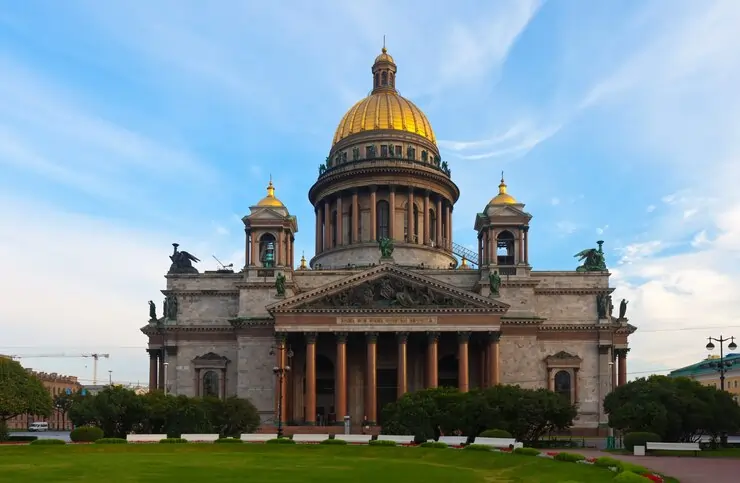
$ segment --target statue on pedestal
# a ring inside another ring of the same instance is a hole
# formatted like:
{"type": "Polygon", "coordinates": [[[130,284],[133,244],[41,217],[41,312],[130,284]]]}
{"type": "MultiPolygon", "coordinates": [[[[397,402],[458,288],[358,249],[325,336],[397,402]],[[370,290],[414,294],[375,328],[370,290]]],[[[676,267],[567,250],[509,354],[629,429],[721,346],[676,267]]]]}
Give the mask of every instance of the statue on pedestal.
{"type": "Polygon", "coordinates": [[[156,307],[153,301],[150,300],[148,303],[149,305],[149,316],[150,320],[154,321],[157,320],[156,311],[156,307]]]}
{"type": "Polygon", "coordinates": [[[601,241],[597,241],[598,249],[592,248],[583,250],[575,255],[573,256],[579,258],[579,261],[584,262],[575,270],[578,272],[603,271],[608,271],[605,262],[605,258],[602,246],[604,242],[600,240],[601,241]]]}
{"type": "Polygon", "coordinates": [[[279,296],[284,296],[285,294],[285,288],[286,278],[284,274],[280,273],[276,276],[275,285],[278,297],[279,296]]]}
{"type": "Polygon", "coordinates": [[[197,269],[193,267],[192,262],[199,262],[199,259],[185,251],[178,251],[179,243],[173,243],[173,254],[169,256],[172,262],[168,273],[195,274],[199,273],[197,269]]]}
{"type": "Polygon", "coordinates": [[[499,290],[502,282],[502,280],[497,270],[496,270],[489,274],[490,296],[500,296],[499,290]]]}
{"type": "Polygon", "coordinates": [[[624,319],[626,314],[627,306],[628,302],[626,299],[622,299],[622,300],[620,304],[619,315],[619,319],[624,319]]]}
{"type": "Polygon", "coordinates": [[[381,258],[391,258],[394,248],[393,241],[389,238],[385,237],[378,240],[379,247],[381,252],[381,258]]]}

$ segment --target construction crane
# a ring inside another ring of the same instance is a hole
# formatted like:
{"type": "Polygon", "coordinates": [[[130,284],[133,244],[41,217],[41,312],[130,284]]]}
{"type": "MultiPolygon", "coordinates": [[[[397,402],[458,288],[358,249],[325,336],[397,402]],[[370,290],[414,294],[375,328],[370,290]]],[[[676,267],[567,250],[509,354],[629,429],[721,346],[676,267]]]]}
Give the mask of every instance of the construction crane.
{"type": "Polygon", "coordinates": [[[110,358],[110,354],[106,353],[73,354],[66,354],[62,353],[60,354],[45,354],[23,355],[11,355],[10,358],[14,360],[18,359],[37,358],[65,358],[69,357],[86,358],[93,358],[93,385],[97,385],[97,370],[99,358],[110,358]]]}

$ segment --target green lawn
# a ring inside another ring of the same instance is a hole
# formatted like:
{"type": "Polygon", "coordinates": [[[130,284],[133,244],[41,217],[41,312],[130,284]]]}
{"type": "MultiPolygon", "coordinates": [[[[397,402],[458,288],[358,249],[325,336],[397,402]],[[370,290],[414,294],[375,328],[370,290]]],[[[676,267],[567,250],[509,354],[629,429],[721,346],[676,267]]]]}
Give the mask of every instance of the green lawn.
{"type": "MultiPolygon", "coordinates": [[[[705,450],[700,451],[697,455],[692,451],[649,451],[648,454],[652,456],[667,456],[690,457],[717,458],[740,458],[740,448],[725,448],[727,449],[705,450]]],[[[624,450],[608,450],[608,452],[629,455],[633,454],[632,452],[624,450]]]]}
{"type": "Polygon", "coordinates": [[[544,483],[596,483],[613,481],[614,473],[594,466],[554,461],[546,458],[464,450],[390,447],[299,446],[190,444],[176,445],[138,445],[0,446],[0,482],[46,483],[69,482],[194,482],[217,481],[221,483],[233,482],[268,483],[282,482],[371,483],[416,482],[497,483],[539,482],[544,483]]]}

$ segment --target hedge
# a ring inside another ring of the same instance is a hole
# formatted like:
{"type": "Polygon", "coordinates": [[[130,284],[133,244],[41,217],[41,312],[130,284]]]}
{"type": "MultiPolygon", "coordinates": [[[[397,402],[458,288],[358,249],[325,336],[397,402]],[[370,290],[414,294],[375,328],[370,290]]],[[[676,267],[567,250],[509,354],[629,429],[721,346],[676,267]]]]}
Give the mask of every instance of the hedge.
{"type": "Polygon", "coordinates": [[[267,441],[266,440],[266,444],[295,444],[297,443],[293,440],[288,438],[274,438],[276,439],[271,439],[267,441]]]}
{"type": "Polygon", "coordinates": [[[31,444],[29,445],[64,445],[67,443],[63,440],[57,439],[38,439],[29,443],[31,444]]]}
{"type": "Polygon", "coordinates": [[[509,439],[513,437],[511,433],[505,430],[499,429],[489,429],[480,433],[479,437],[490,438],[504,438],[509,439]]]}
{"type": "Polygon", "coordinates": [[[161,444],[182,444],[187,443],[189,442],[185,439],[181,438],[164,438],[166,439],[162,439],[158,442],[161,444]]]}
{"type": "Polygon", "coordinates": [[[95,444],[128,444],[128,440],[121,438],[102,438],[95,441],[95,444]]]}
{"type": "Polygon", "coordinates": [[[555,455],[554,458],[555,460],[567,462],[576,462],[581,461],[586,459],[584,455],[573,453],[562,452],[555,455]]]}
{"type": "Polygon", "coordinates": [[[39,438],[36,436],[16,436],[12,435],[7,438],[8,443],[9,442],[30,442],[35,441],[39,438]]]}
{"type": "Polygon", "coordinates": [[[428,441],[420,444],[421,447],[428,448],[435,448],[439,449],[443,448],[447,448],[449,446],[445,443],[441,442],[432,442],[428,441]]]}
{"type": "Polygon", "coordinates": [[[347,445],[347,441],[346,440],[336,439],[326,439],[328,440],[321,441],[320,444],[325,445],[347,445]]]}
{"type": "Polygon", "coordinates": [[[613,482],[624,483],[643,483],[653,481],[648,478],[632,472],[630,471],[625,471],[620,473],[614,478],[613,482]]]}
{"type": "Polygon", "coordinates": [[[538,456],[540,453],[540,451],[534,448],[527,448],[523,447],[521,448],[515,448],[512,453],[528,456],[538,456]]]}
{"type": "Polygon", "coordinates": [[[464,450],[483,451],[490,451],[494,448],[492,446],[483,444],[471,444],[463,447],[464,450]]]}
{"type": "Polygon", "coordinates": [[[213,442],[215,443],[220,444],[234,444],[243,443],[242,439],[236,438],[221,438],[213,442]]]}
{"type": "Polygon", "coordinates": [[[397,442],[396,441],[384,440],[373,440],[369,441],[369,446],[383,446],[392,447],[397,446],[397,442]]]}
{"type": "Polygon", "coordinates": [[[93,426],[80,426],[71,431],[69,437],[72,442],[94,442],[104,437],[103,430],[97,427],[93,426]]]}
{"type": "Polygon", "coordinates": [[[634,446],[645,446],[645,442],[660,442],[661,438],[659,434],[648,432],[632,432],[624,435],[623,442],[626,449],[631,452],[634,450],[634,446]]]}

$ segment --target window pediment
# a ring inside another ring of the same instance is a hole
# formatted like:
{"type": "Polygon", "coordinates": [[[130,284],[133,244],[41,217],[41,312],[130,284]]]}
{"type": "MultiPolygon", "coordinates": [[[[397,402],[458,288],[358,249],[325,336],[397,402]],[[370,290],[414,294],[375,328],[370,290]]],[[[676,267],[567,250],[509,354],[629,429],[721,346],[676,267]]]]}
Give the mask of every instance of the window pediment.
{"type": "Polygon", "coordinates": [[[209,352],[205,354],[200,356],[199,356],[192,360],[193,363],[196,368],[211,368],[224,369],[230,361],[229,359],[224,356],[219,355],[213,352],[209,352]]]}
{"type": "Polygon", "coordinates": [[[545,357],[545,362],[548,368],[579,368],[583,360],[578,355],[574,355],[565,351],[561,351],[555,354],[545,357]]]}

